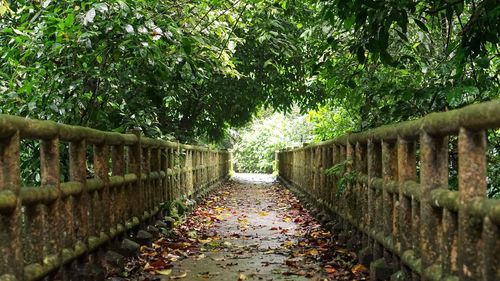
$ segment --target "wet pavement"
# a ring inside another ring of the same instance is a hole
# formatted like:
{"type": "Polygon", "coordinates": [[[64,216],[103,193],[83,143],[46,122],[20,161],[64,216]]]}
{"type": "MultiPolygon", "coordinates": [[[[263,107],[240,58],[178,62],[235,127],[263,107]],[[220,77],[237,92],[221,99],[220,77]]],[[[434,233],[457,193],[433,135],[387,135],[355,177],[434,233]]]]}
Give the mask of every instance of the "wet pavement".
{"type": "Polygon", "coordinates": [[[251,280],[365,280],[364,268],[356,264],[354,254],[333,242],[331,233],[321,227],[317,221],[311,217],[294,196],[274,179],[271,175],[253,174],[237,174],[230,181],[219,188],[196,207],[187,219],[175,227],[171,234],[163,237],[148,247],[143,246],[139,257],[128,264],[129,280],[216,280],[220,281],[251,280]],[[355,271],[351,270],[354,265],[355,271]]]}

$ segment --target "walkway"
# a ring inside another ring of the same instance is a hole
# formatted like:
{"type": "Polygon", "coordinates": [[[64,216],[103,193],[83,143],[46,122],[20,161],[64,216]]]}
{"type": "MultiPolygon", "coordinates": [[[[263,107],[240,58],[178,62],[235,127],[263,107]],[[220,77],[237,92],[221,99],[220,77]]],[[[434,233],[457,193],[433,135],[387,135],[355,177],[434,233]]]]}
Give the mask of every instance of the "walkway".
{"type": "Polygon", "coordinates": [[[174,229],[169,235],[165,235],[148,247],[143,246],[140,256],[130,261],[125,269],[130,273],[126,280],[217,280],[221,281],[256,280],[367,280],[365,267],[356,263],[355,255],[333,239],[332,235],[318,224],[308,213],[291,193],[267,175],[238,174],[229,182],[219,188],[193,211],[192,215],[174,229]]]}

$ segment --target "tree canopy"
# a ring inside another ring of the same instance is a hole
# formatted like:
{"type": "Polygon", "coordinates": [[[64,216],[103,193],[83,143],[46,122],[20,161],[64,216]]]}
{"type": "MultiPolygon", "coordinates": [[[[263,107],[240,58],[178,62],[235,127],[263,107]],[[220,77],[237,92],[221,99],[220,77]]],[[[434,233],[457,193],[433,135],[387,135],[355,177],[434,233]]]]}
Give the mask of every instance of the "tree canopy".
{"type": "MultiPolygon", "coordinates": [[[[168,135],[184,141],[222,140],[229,128],[246,125],[260,108],[265,107],[287,112],[296,104],[305,112],[316,108],[313,119],[328,125],[333,111],[353,119],[340,125],[341,129],[358,130],[383,124],[415,118],[433,111],[441,111],[498,97],[500,53],[498,48],[500,9],[499,0],[376,1],[298,0],[221,0],[140,1],[124,0],[14,1],[0,0],[0,84],[2,112],[122,132],[128,127],[139,126],[150,136],[168,135]]],[[[318,130],[317,140],[332,136],[332,132],[318,130]]]]}
{"type": "Polygon", "coordinates": [[[266,104],[286,111],[294,103],[310,106],[321,99],[321,87],[309,87],[304,59],[315,55],[301,47],[299,21],[308,11],[308,5],[290,8],[276,1],[144,1],[121,0],[103,1],[13,1],[7,8],[6,1],[1,1],[0,38],[0,52],[2,56],[0,67],[2,99],[2,112],[106,129],[121,131],[130,126],[141,126],[149,135],[169,134],[182,140],[192,140],[196,137],[216,140],[222,138],[227,128],[246,124],[257,109],[266,104]]]}

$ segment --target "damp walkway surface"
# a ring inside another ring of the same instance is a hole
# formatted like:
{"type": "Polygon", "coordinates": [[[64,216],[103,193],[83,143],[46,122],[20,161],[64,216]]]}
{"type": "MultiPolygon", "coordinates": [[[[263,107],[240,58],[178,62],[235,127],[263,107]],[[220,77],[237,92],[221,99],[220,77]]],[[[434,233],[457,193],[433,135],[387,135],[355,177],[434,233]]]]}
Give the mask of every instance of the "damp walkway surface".
{"type": "Polygon", "coordinates": [[[307,212],[296,198],[270,175],[256,174],[236,174],[230,181],[220,186],[194,209],[188,217],[174,227],[171,232],[149,245],[142,246],[140,255],[127,263],[125,280],[141,280],[145,281],[162,280],[216,280],[220,281],[257,280],[368,280],[366,268],[357,263],[355,254],[336,241],[334,235],[324,228],[307,212]]]}

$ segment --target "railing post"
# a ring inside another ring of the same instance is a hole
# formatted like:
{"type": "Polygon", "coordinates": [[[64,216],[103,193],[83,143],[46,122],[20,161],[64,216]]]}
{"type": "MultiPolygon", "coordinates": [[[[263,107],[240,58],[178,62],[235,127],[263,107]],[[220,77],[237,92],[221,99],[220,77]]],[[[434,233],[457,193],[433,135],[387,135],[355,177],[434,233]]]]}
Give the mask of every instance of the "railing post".
{"type": "MultiPolygon", "coordinates": [[[[396,217],[397,212],[395,208],[396,204],[395,200],[395,196],[389,189],[389,184],[397,179],[397,150],[395,141],[389,140],[384,140],[382,143],[382,176],[383,180],[382,199],[383,232],[384,239],[390,237],[394,240],[390,241],[395,244],[398,231],[397,226],[395,223],[397,216],[396,217]]],[[[384,272],[382,275],[389,273],[393,269],[395,261],[395,256],[388,249],[384,248],[383,255],[386,264],[382,266],[384,272]]]]}
{"type": "MultiPolygon", "coordinates": [[[[381,146],[380,142],[369,139],[367,148],[368,156],[368,191],[369,189],[368,200],[369,216],[368,221],[369,231],[374,235],[382,231],[382,225],[377,222],[382,222],[382,191],[373,186],[373,180],[381,178],[382,173],[381,146]]],[[[383,253],[382,246],[375,240],[371,239],[373,246],[373,252],[372,257],[374,261],[383,257],[383,253]]]]}
{"type": "Polygon", "coordinates": [[[176,171],[174,155],[174,149],[173,147],[169,147],[167,151],[168,151],[167,159],[168,163],[168,168],[170,172],[170,174],[168,178],[168,193],[169,201],[173,201],[176,197],[175,188],[176,184],[175,183],[175,175],[176,171]]]}
{"type": "MultiPolygon", "coordinates": [[[[354,218],[356,205],[355,190],[356,184],[349,179],[347,182],[345,190],[343,192],[344,204],[343,208],[344,214],[345,216],[354,218]]],[[[346,143],[345,150],[347,163],[345,172],[348,173],[354,172],[355,164],[356,166],[355,148],[355,144],[351,143],[348,137],[346,143]]],[[[349,237],[356,239],[356,229],[354,225],[349,221],[345,219],[345,228],[349,237]]]]}
{"type": "MultiPolygon", "coordinates": [[[[330,193],[331,204],[334,205],[337,203],[337,195],[338,189],[337,185],[338,181],[338,177],[332,174],[331,179],[332,184],[331,188],[330,193]]],[[[333,143],[332,148],[332,166],[334,166],[338,164],[342,161],[340,153],[340,149],[339,145],[333,143]]]]}
{"type": "Polygon", "coordinates": [[[440,263],[441,259],[440,255],[441,243],[440,238],[442,234],[442,215],[441,211],[433,206],[431,195],[432,190],[448,186],[448,137],[436,136],[432,136],[424,132],[421,136],[421,205],[420,209],[421,213],[421,240],[422,280],[434,280],[441,275],[440,263]]]}
{"type": "Polygon", "coordinates": [[[0,242],[2,245],[0,253],[2,257],[0,260],[0,280],[4,281],[22,281],[24,277],[24,265],[22,252],[23,248],[21,241],[21,201],[19,197],[21,180],[20,179],[19,150],[20,152],[20,135],[17,130],[13,135],[0,141],[0,199],[5,202],[10,201],[13,208],[6,210],[0,209],[0,242]]]}
{"type": "MultiPolygon", "coordinates": [[[[415,140],[407,140],[400,137],[399,136],[397,144],[398,172],[399,194],[399,208],[398,217],[399,237],[402,252],[413,249],[412,245],[417,243],[413,242],[418,240],[418,234],[412,232],[412,199],[404,195],[404,182],[411,180],[416,181],[416,155],[415,140]]],[[[402,263],[400,266],[403,278],[417,280],[416,276],[412,276],[411,270],[402,263]]]]}
{"type": "Polygon", "coordinates": [[[130,188],[129,199],[133,198],[132,194],[136,194],[136,197],[134,198],[135,204],[132,204],[133,208],[133,216],[141,219],[145,204],[144,199],[144,192],[142,186],[142,154],[141,135],[141,131],[137,129],[133,129],[128,132],[136,135],[137,139],[136,143],[128,147],[128,172],[136,175],[137,179],[135,185],[131,184],[130,188]]]}
{"type": "Polygon", "coordinates": [[[493,280],[494,276],[490,276],[486,279],[485,272],[485,260],[478,257],[477,253],[485,250],[482,238],[483,220],[474,216],[470,215],[467,209],[474,200],[483,199],[486,193],[486,136],[484,131],[473,131],[461,128],[459,134],[458,148],[459,150],[459,207],[458,218],[459,222],[458,241],[459,247],[458,260],[460,276],[461,280],[489,280],[493,280]]]}
{"type": "MultiPolygon", "coordinates": [[[[356,190],[357,212],[356,218],[359,218],[359,223],[361,227],[365,227],[367,224],[368,204],[368,200],[367,185],[357,180],[356,183],[356,190]]],[[[358,177],[367,175],[367,153],[366,144],[356,142],[355,151],[355,169],[358,174],[358,177]]],[[[369,244],[369,236],[361,232],[362,242],[362,247],[366,248],[369,244]]]]}
{"type": "Polygon", "coordinates": [[[99,208],[100,213],[97,213],[95,216],[98,221],[97,225],[99,228],[97,234],[99,235],[102,233],[108,233],[110,229],[111,225],[110,220],[110,204],[109,177],[109,170],[110,172],[109,162],[110,158],[109,151],[110,153],[109,146],[103,143],[94,145],[93,159],[94,161],[95,178],[99,180],[103,186],[101,190],[96,193],[94,197],[96,201],[93,203],[100,205],[99,208]]]}
{"type": "MultiPolygon", "coordinates": [[[[194,151],[191,149],[187,149],[186,152],[186,187],[188,191],[188,192],[189,197],[191,195],[195,192],[194,188],[193,179],[193,155],[194,151]]],[[[215,164],[211,169],[218,170],[218,168],[215,164]]]]}
{"type": "Polygon", "coordinates": [[[149,212],[152,208],[152,186],[151,171],[152,173],[151,166],[151,152],[152,148],[148,146],[141,146],[141,150],[142,156],[141,164],[142,162],[141,172],[144,177],[142,180],[142,185],[141,187],[143,191],[144,200],[143,211],[140,218],[144,215],[145,212],[149,212]]]}
{"type": "Polygon", "coordinates": [[[160,149],[160,162],[160,169],[165,173],[165,177],[161,180],[162,185],[161,189],[162,195],[162,203],[164,202],[168,202],[171,200],[169,191],[170,185],[170,178],[168,174],[169,169],[168,160],[169,162],[168,156],[169,147],[165,147],[160,149]]]}
{"type": "Polygon", "coordinates": [[[52,262],[55,264],[61,264],[61,253],[63,246],[61,242],[67,239],[68,234],[64,229],[62,222],[62,211],[60,183],[60,165],[59,140],[57,136],[49,140],[42,140],[40,144],[40,160],[41,182],[41,188],[53,188],[58,195],[56,200],[50,204],[46,206],[47,210],[47,222],[50,229],[46,229],[46,246],[48,247],[44,253],[44,258],[49,256],[53,258],[52,262]]]}
{"type": "Polygon", "coordinates": [[[153,180],[152,181],[151,191],[152,197],[152,209],[153,209],[160,204],[163,197],[162,194],[162,179],[163,181],[161,174],[161,160],[160,149],[157,147],[155,147],[151,149],[151,164],[150,162],[151,170],[156,173],[157,178],[153,180]]]}
{"type": "Polygon", "coordinates": [[[86,153],[87,147],[86,142],[84,139],[72,142],[69,145],[69,157],[70,167],[69,172],[71,181],[82,183],[82,190],[80,195],[76,196],[75,201],[76,216],[75,223],[76,229],[79,229],[75,233],[75,237],[78,242],[77,243],[84,245],[88,248],[88,241],[87,239],[90,235],[90,216],[93,211],[90,207],[90,197],[86,183],[87,174],[86,167],[86,153]]]}
{"type": "Polygon", "coordinates": [[[175,197],[173,198],[179,198],[182,194],[182,189],[181,191],[182,185],[182,176],[181,155],[181,150],[179,142],[177,142],[177,145],[174,153],[175,169],[176,172],[175,177],[175,197]]]}
{"type": "MultiPolygon", "coordinates": [[[[125,206],[126,198],[126,186],[122,184],[122,186],[114,188],[111,193],[111,199],[114,203],[111,209],[111,214],[110,219],[112,227],[117,227],[117,224],[123,222],[130,217],[130,213],[127,213],[127,207],[125,206]]],[[[118,145],[112,146],[111,150],[112,168],[112,176],[125,176],[125,154],[124,145],[120,144],[118,145]]],[[[121,227],[125,227],[122,224],[121,227]]]]}

